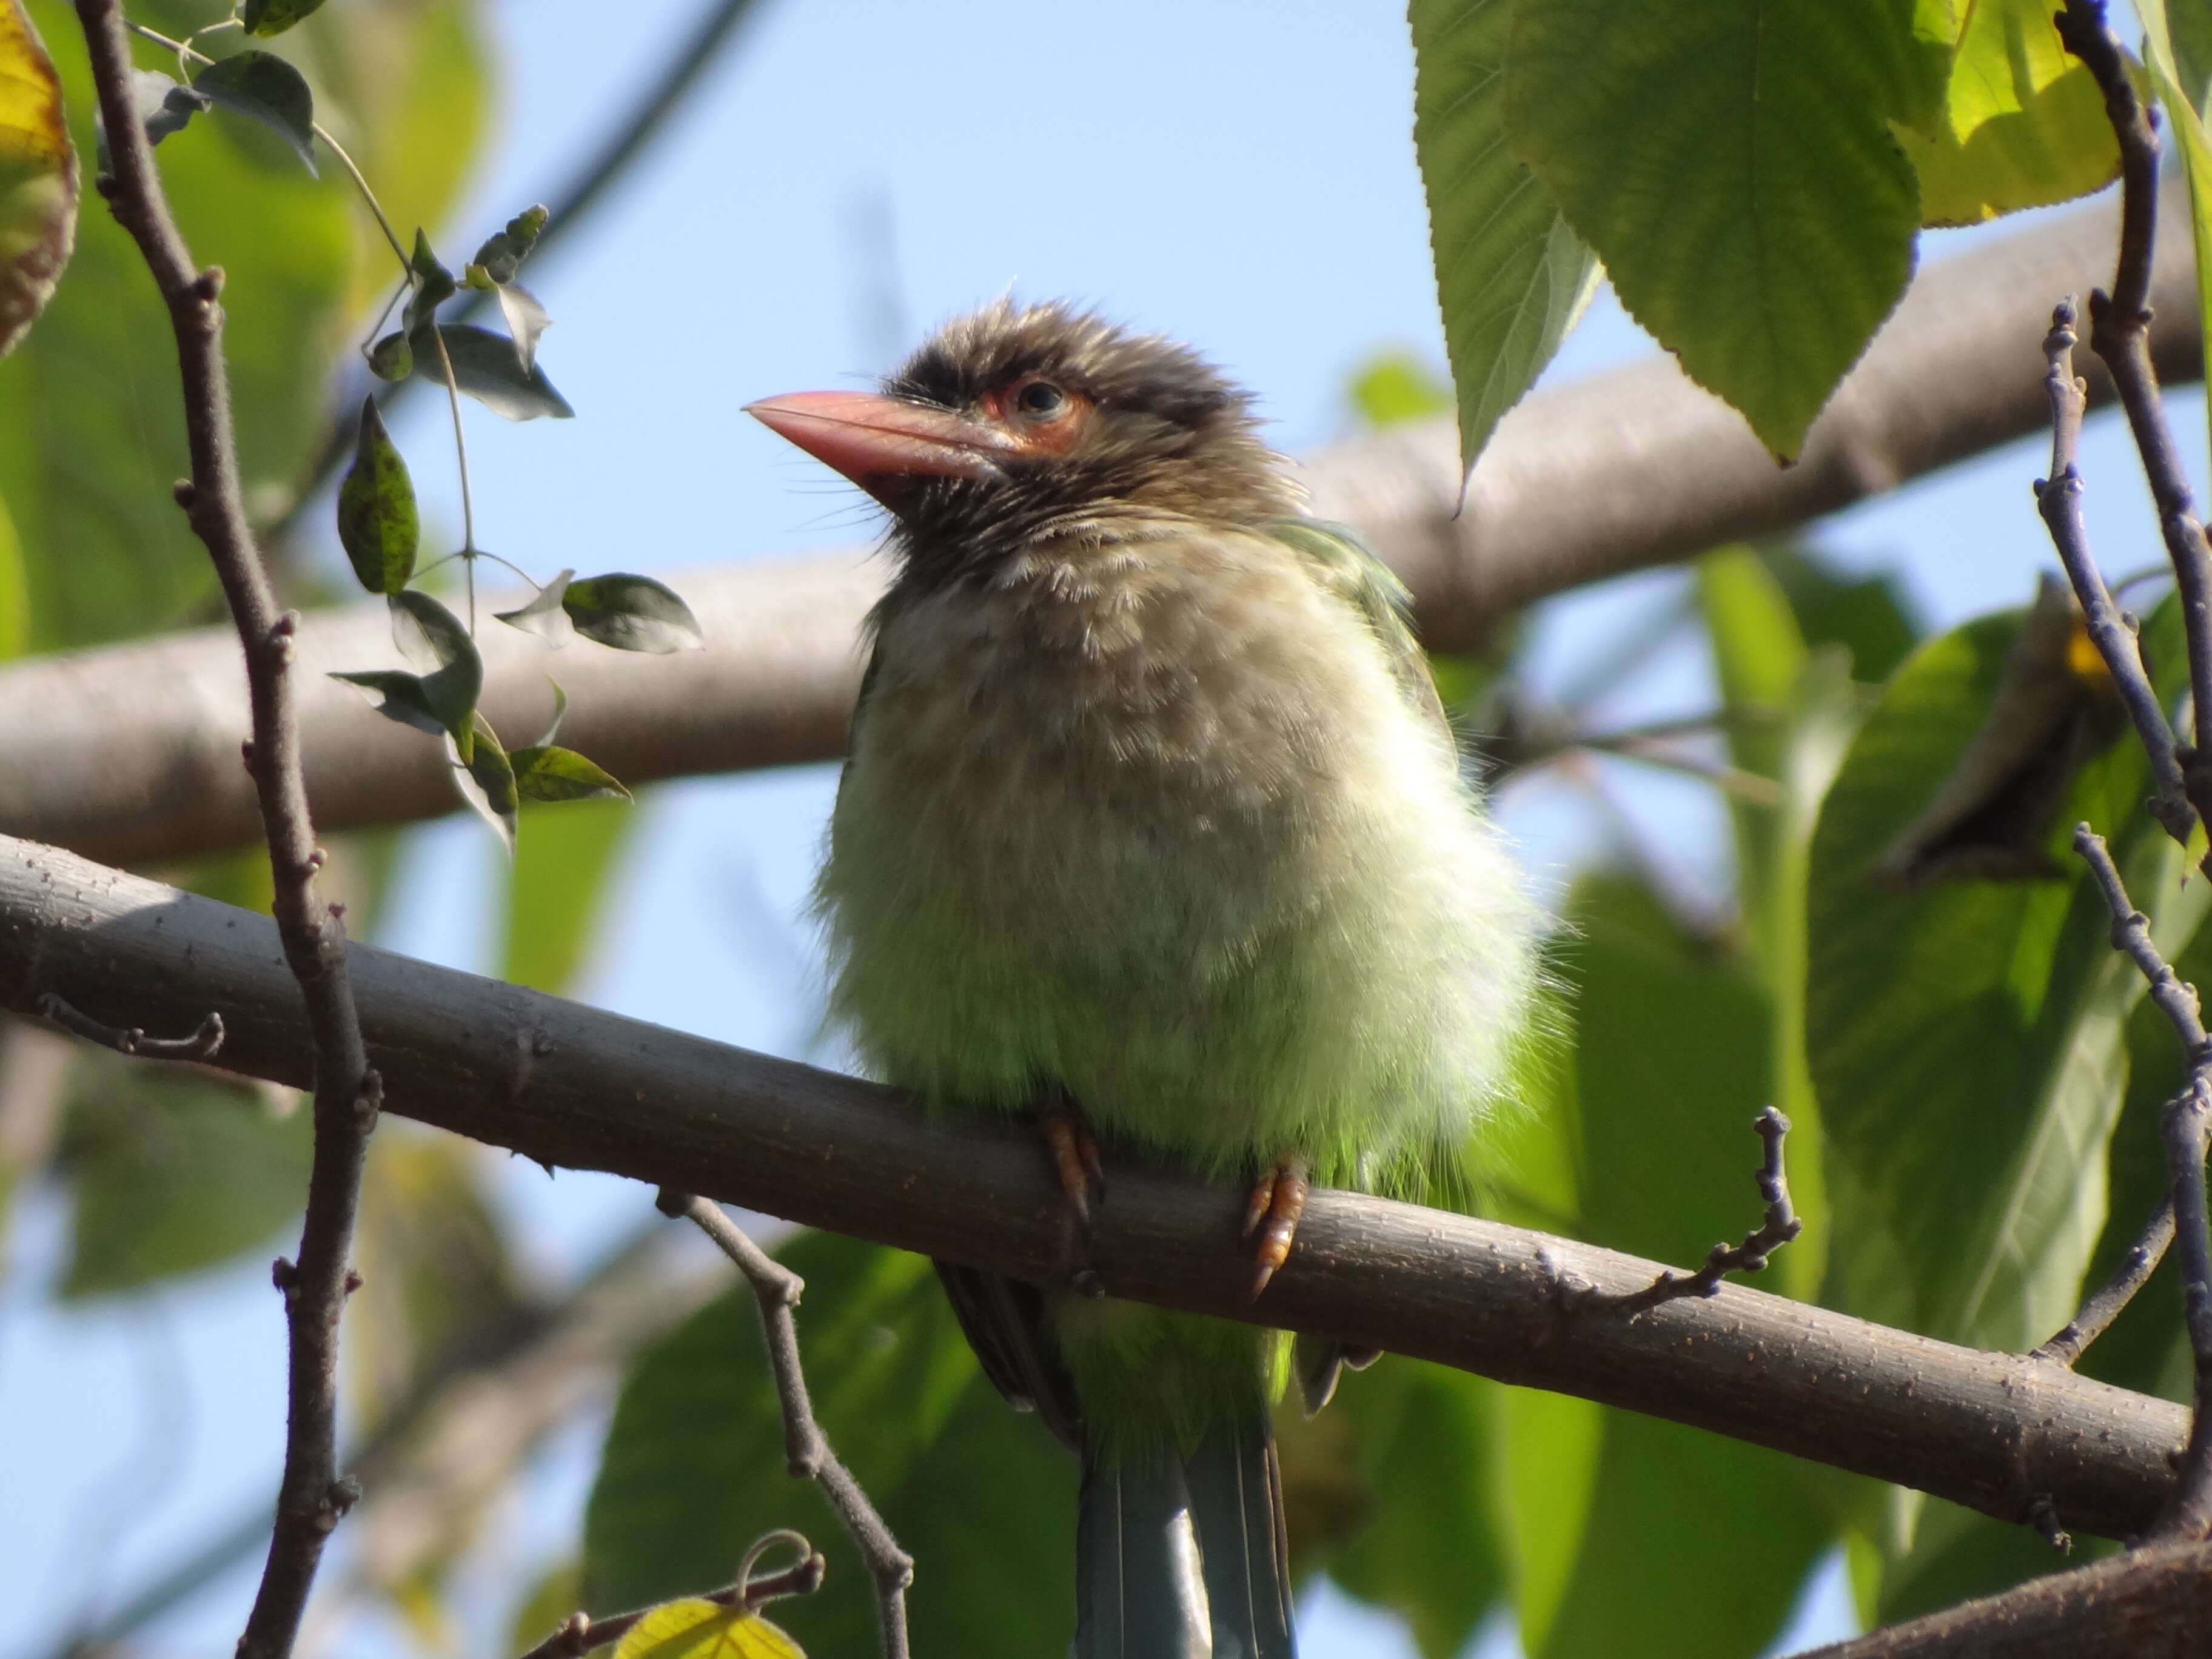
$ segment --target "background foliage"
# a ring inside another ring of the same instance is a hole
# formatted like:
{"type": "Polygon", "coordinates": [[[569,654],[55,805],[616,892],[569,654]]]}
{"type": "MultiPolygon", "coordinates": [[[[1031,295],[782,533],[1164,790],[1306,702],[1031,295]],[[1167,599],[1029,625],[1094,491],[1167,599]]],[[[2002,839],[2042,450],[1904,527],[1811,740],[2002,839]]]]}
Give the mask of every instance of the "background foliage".
{"type": "MultiPolygon", "coordinates": [[[[2184,974],[2212,969],[2204,893],[2142,813],[2142,763],[2106,717],[2108,689],[2077,669],[2056,778],[1993,777],[1984,811],[1944,846],[2008,858],[2014,875],[1896,884],[1897,853],[1993,720],[2025,612],[2003,606],[1929,637],[1899,581],[1848,572],[1813,543],[1715,549],[1676,585],[1631,595],[1632,627],[1597,679],[1563,684],[1540,618],[1436,671],[1457,719],[1507,792],[1548,781],[1597,827],[1559,905],[1558,1043],[1478,1161],[1502,1217],[1680,1262],[1749,1222],[1755,1109],[1783,1105],[1804,1237],[1775,1261],[1768,1287],[1960,1342],[2022,1348],[2046,1336],[2131,1239],[2161,1180],[2154,1120],[2181,1060],[2106,942],[2100,907],[2063,851],[2077,817],[2106,833],[2184,974]],[[1620,690],[1669,653],[1705,672],[1707,728],[1646,756],[1712,788],[1720,890],[1682,879],[1683,848],[1618,808],[1636,764],[1583,749],[1516,757],[1514,711],[1541,702],[1587,733],[1625,719],[1620,690]]],[[[1385,355],[1346,379],[1346,404],[1370,428],[1454,410],[1469,455],[1559,348],[1598,283],[1785,456],[1905,285],[1924,227],[1970,222],[2097,188],[2116,164],[2100,107],[2034,0],[1728,0],[1696,11],[1564,0],[1413,0],[1413,142],[1429,198],[1449,386],[1417,355],[1385,355]]],[[[1730,1441],[1393,1358],[1349,1380],[1329,1413],[1279,1424],[1298,1571],[1398,1615],[1427,1659],[1462,1653],[1503,1612],[1532,1659],[1603,1654],[1751,1656],[1775,1638],[1816,1565],[1842,1556],[1868,1620],[1935,1607],[2063,1564],[2032,1534],[1730,1441]]],[[[1073,1470],[1035,1425],[999,1406],[917,1259],[809,1234],[781,1247],[810,1287],[800,1324],[823,1425],[922,1566],[912,1601],[919,1650],[1050,1651],[1064,1631],[1073,1470]]],[[[90,210],[54,302],[0,377],[0,651],[56,651],[210,620],[211,583],[167,497],[183,450],[166,320],[127,238],[90,210]]],[[[750,1308],[726,1295],[643,1342],[626,1365],[573,1561],[498,1584],[529,1639],[577,1595],[596,1613],[711,1586],[770,1527],[797,1525],[832,1556],[829,1588],[777,1616],[813,1652],[866,1651],[872,1623],[863,1576],[813,1491],[787,1480],[750,1308]]],[[[306,1131],[286,1097],[100,1056],[69,1060],[58,1131],[30,1157],[0,1138],[0,1207],[33,1181],[68,1195],[72,1227],[47,1294],[91,1306],[132,1306],[218,1264],[266,1255],[295,1220],[306,1131]]],[[[313,179],[266,131],[219,112],[159,153],[186,236],[229,275],[231,356],[252,506],[264,523],[287,522],[331,423],[334,380],[383,293],[388,255],[334,168],[313,179]]],[[[349,1313],[349,1410],[364,1440],[484,1346],[559,1304],[532,1273],[478,1149],[387,1127],[374,1152],[360,1251],[369,1286],[349,1313]]],[[[397,222],[445,230],[491,129],[491,52],[469,0],[343,0],[265,46],[296,61],[397,222]]],[[[602,801],[523,811],[518,853],[476,892],[507,977],[570,990],[626,893],[635,810],[602,801]]],[[[348,1588],[422,1647],[449,1648],[499,1510],[487,1501],[448,1513],[394,1566],[357,1565],[348,1588]]],[[[2123,1385],[2180,1397],[2187,1373],[2172,1286],[2160,1279],[2084,1367],[2123,1385]]],[[[2185,155],[2212,68],[2212,7],[2142,8],[2185,155]]],[[[81,44],[60,0],[27,0],[59,70],[79,153],[94,154],[81,44]]],[[[332,849],[362,933],[390,885],[391,837],[351,836],[332,849]]],[[[291,603],[339,597],[345,567],[307,532],[271,544],[291,603]]],[[[267,904],[256,854],[161,873],[236,903],[267,904]]],[[[218,14],[188,0],[141,0],[134,18],[178,33],[218,14]]],[[[2147,623],[2154,665],[2179,667],[2165,611],[2147,623]]]]}

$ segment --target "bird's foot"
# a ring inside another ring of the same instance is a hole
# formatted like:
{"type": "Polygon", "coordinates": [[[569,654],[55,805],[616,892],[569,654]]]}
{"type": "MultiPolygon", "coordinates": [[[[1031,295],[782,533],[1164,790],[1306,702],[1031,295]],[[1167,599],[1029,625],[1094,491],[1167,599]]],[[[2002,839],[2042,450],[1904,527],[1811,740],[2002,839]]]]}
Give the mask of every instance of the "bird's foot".
{"type": "Polygon", "coordinates": [[[1079,1108],[1065,1092],[1055,1091],[1036,1108],[1036,1117],[1054,1178],[1065,1201],[1063,1251],[1074,1285],[1087,1295],[1103,1294],[1096,1274],[1087,1265],[1094,1200],[1103,1201],[1107,1182],[1098,1146],[1079,1108]]]}
{"type": "Polygon", "coordinates": [[[1255,1251],[1255,1273],[1249,1295],[1256,1299],[1286,1260],[1310,1191],[1309,1166],[1304,1156],[1294,1153],[1279,1158],[1255,1183],[1249,1199],[1243,1236],[1257,1241],[1255,1251]]]}

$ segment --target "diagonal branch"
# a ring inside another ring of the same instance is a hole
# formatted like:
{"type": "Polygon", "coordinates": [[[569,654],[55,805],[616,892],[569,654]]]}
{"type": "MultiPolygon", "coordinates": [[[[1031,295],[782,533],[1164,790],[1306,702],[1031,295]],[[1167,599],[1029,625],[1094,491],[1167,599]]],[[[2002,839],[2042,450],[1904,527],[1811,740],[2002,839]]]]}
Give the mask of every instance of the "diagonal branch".
{"type": "Polygon", "coordinates": [[[812,1412],[799,1352],[794,1314],[804,1285],[799,1277],[767,1255],[715,1202],[664,1188],[657,1202],[664,1213],[689,1218],[715,1243],[746,1278],[754,1296],[785,1427],[787,1462],[792,1476],[815,1480],[866,1561],[878,1591],[879,1632],[884,1659],[907,1659],[909,1650],[904,1596],[913,1577],[914,1559],[902,1550],[858,1482],[834,1452],[812,1412]]]}
{"type": "Polygon", "coordinates": [[[222,344],[222,271],[197,268],[170,214],[132,96],[128,38],[118,0],[77,0],[115,173],[96,180],[118,222],[135,240],[169,311],[179,355],[191,474],[175,486],[176,499],[210,556],[245,653],[252,735],[245,750],[272,865],[276,927],[309,1025],[315,1139],[298,1261],[275,1264],[288,1318],[290,1358],[286,1452],[272,1539],[262,1582],[237,1650],[238,1659],[281,1659],[291,1650],[326,1538],[356,1495],[337,1468],[337,1323],[351,1279],[348,1261],[367,1147],[380,1102],[380,1081],[369,1067],[349,985],[343,930],[314,885],[322,858],[310,823],[291,673],[298,616],[279,611],[246,519],[239,480],[222,344]]]}
{"type": "MultiPolygon", "coordinates": [[[[2020,1355],[1978,1353],[1733,1285],[1620,1322],[1563,1316],[1563,1280],[1620,1295],[1650,1284],[1661,1265],[1504,1225],[1340,1192],[1313,1193],[1291,1255],[1260,1308],[1249,1298],[1249,1262],[1235,1245],[1244,1196],[1120,1160],[1096,1219],[1092,1266],[1111,1296],[1328,1335],[1667,1418],[1924,1490],[2002,1518],[2023,1522],[2046,1493],[2071,1528],[2118,1536],[2147,1528],[2175,1484],[2171,1461],[2187,1433],[2183,1410],[2020,1355]]],[[[1033,1139],[1018,1130],[933,1127],[891,1091],[356,945],[349,953],[371,1053],[410,1115],[551,1164],[601,1169],[1048,1285],[1063,1276],[1061,1206],[1037,1174],[1033,1139]]],[[[311,1066],[308,1039],[268,920],[29,843],[0,839],[0,1007],[25,1012],[50,990],[94,1018],[174,1025],[212,1006],[225,1019],[225,1067],[295,1082],[311,1066]]]]}

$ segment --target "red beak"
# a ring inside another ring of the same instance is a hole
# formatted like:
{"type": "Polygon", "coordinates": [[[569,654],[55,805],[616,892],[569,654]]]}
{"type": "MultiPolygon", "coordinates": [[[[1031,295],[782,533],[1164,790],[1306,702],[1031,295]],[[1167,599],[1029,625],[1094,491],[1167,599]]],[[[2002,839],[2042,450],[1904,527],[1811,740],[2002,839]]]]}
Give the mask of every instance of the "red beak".
{"type": "Polygon", "coordinates": [[[947,410],[863,392],[816,392],[781,395],[747,404],[744,411],[872,494],[875,481],[916,475],[987,479],[1001,477],[998,459],[1020,453],[1021,446],[1009,433],[947,410]]]}

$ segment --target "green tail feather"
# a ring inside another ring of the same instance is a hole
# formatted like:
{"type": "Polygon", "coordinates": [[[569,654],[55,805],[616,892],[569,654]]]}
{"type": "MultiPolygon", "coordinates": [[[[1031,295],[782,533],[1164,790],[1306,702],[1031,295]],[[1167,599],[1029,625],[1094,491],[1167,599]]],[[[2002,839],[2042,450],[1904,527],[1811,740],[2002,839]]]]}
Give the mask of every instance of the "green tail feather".
{"type": "Polygon", "coordinates": [[[1078,1527],[1076,1659],[1295,1659],[1279,1484],[1271,1432],[1262,1419],[1215,1427],[1187,1459],[1170,1450],[1085,1461],[1078,1527]]]}

